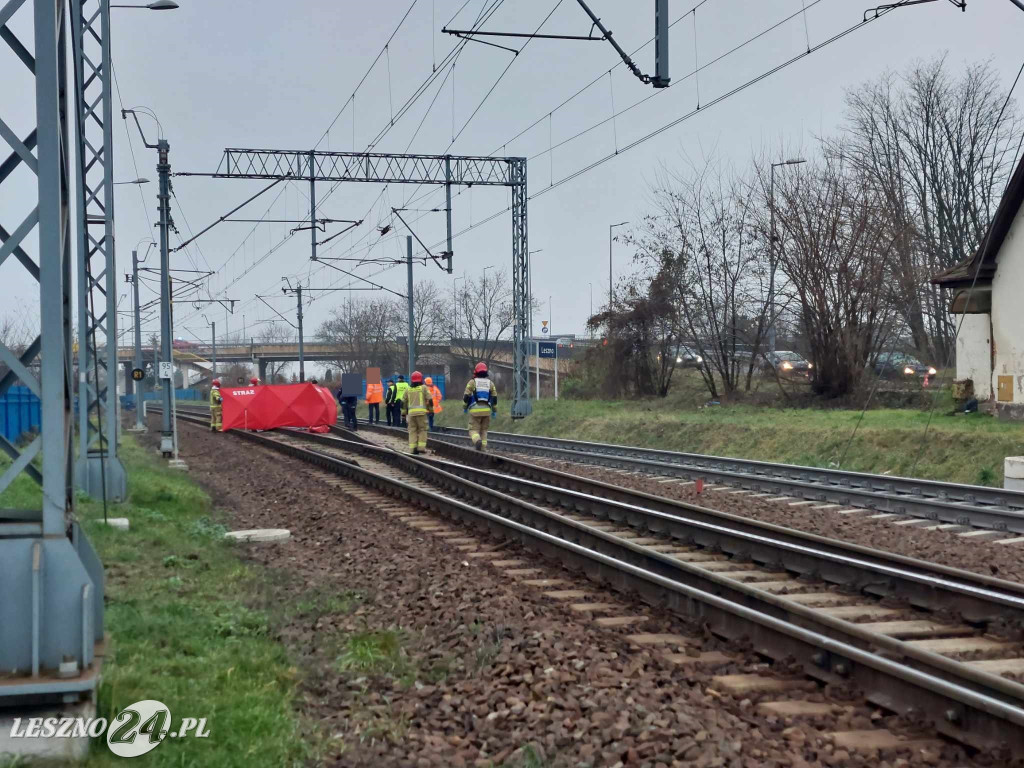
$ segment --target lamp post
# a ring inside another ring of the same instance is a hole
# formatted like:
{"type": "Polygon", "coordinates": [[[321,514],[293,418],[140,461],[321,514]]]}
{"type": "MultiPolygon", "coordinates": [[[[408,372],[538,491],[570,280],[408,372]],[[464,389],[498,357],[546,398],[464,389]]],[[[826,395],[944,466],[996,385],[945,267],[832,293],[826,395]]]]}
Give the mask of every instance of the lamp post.
{"type": "Polygon", "coordinates": [[[150,183],[150,180],[145,178],[138,178],[134,180],[118,182],[114,182],[114,185],[122,185],[126,184],[135,185],[140,185],[150,183]]]}
{"type": "Polygon", "coordinates": [[[612,258],[613,228],[625,225],[629,223],[627,220],[619,223],[609,225],[609,313],[612,309],[613,301],[613,283],[612,258]]]}
{"type": "Polygon", "coordinates": [[[777,239],[775,222],[774,187],[775,167],[798,165],[806,162],[805,159],[797,158],[771,163],[770,172],[770,192],[769,196],[770,218],[769,250],[770,268],[768,307],[769,316],[768,337],[769,352],[774,354],[776,350],[775,307],[775,278],[777,267],[775,256],[775,243],[777,239]]]}
{"type": "Polygon", "coordinates": [[[588,319],[593,316],[593,283],[589,282],[590,306],[590,313],[588,319]]]}

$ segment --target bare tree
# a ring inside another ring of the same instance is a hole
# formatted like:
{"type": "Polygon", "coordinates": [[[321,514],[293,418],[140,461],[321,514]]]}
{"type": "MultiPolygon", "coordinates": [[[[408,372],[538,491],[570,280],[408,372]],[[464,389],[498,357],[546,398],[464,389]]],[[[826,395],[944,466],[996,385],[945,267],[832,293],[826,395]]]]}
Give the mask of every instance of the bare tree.
{"type": "MultiPolygon", "coordinates": [[[[0,343],[7,347],[18,358],[24,353],[30,342],[32,335],[24,319],[25,315],[13,312],[9,312],[0,317],[0,343]]],[[[11,369],[0,359],[0,380],[5,376],[11,369]]]]}
{"type": "Polygon", "coordinates": [[[464,280],[457,295],[456,302],[457,315],[454,324],[453,352],[490,364],[499,344],[509,338],[514,322],[514,311],[511,286],[505,273],[494,270],[489,274],[485,271],[481,276],[464,280]]]}
{"type": "MultiPolygon", "coordinates": [[[[414,284],[413,302],[414,338],[416,349],[420,350],[425,343],[446,339],[450,326],[449,318],[450,307],[438,285],[431,281],[422,281],[414,284]]],[[[408,336],[408,299],[395,298],[392,302],[392,312],[396,318],[397,336],[408,336]]]]}
{"type": "Polygon", "coordinates": [[[847,394],[855,387],[866,365],[892,324],[893,293],[886,284],[887,267],[899,237],[885,197],[861,174],[844,163],[844,154],[826,153],[824,160],[788,174],[776,187],[777,216],[785,248],[780,249],[782,266],[790,279],[790,288],[798,304],[799,320],[814,362],[812,388],[818,393],[833,398],[847,394]]]}
{"type": "Polygon", "coordinates": [[[930,284],[929,277],[971,257],[983,238],[1011,164],[1021,127],[1021,119],[1014,107],[1002,112],[1006,94],[992,65],[986,62],[965,67],[958,78],[951,76],[944,56],[915,64],[904,76],[889,72],[847,94],[847,126],[841,147],[854,167],[877,187],[892,215],[899,216],[904,235],[893,252],[890,269],[892,283],[899,293],[899,306],[916,348],[924,358],[945,359],[951,347],[954,332],[941,289],[930,284]]]}
{"type": "Polygon", "coordinates": [[[317,337],[325,343],[337,346],[338,357],[332,362],[343,372],[363,372],[367,366],[379,366],[384,373],[401,367],[402,354],[395,340],[405,325],[400,321],[405,315],[399,315],[391,301],[383,299],[354,301],[334,308],[329,319],[322,324],[317,332],[317,337]]]}
{"type": "MultiPolygon", "coordinates": [[[[257,343],[269,344],[282,343],[293,341],[297,336],[297,332],[282,322],[271,321],[265,325],[258,335],[253,335],[253,340],[257,343]]],[[[267,361],[266,366],[267,383],[276,383],[283,378],[283,372],[289,363],[283,362],[267,361]]]]}
{"type": "Polygon", "coordinates": [[[719,388],[728,395],[743,387],[748,389],[768,328],[768,301],[772,265],[765,263],[767,239],[759,236],[757,203],[761,200],[749,184],[728,175],[717,161],[710,159],[699,166],[692,163],[682,172],[663,169],[650,193],[657,213],[646,218],[643,230],[634,240],[638,247],[638,258],[651,270],[657,287],[651,292],[665,312],[662,336],[693,345],[705,362],[698,368],[712,397],[719,396],[719,388]]]}

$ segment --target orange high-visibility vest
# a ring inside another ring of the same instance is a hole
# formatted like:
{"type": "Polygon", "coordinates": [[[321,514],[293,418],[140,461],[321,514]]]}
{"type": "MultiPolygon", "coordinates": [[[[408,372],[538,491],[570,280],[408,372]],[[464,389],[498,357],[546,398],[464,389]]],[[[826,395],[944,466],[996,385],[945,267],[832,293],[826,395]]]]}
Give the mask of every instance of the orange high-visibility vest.
{"type": "Polygon", "coordinates": [[[441,404],[442,402],[442,393],[438,386],[432,384],[431,389],[431,393],[433,401],[433,412],[436,414],[441,413],[443,409],[441,404]]]}
{"type": "Polygon", "coordinates": [[[368,382],[366,386],[366,393],[365,400],[368,404],[381,403],[383,398],[383,385],[379,382],[375,384],[368,382]]]}

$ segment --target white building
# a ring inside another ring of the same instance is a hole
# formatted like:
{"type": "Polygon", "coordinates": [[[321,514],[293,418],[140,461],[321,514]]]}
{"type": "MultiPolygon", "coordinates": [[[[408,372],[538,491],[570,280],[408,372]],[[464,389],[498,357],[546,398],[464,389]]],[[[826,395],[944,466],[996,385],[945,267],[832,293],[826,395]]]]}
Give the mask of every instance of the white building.
{"type": "Polygon", "coordinates": [[[1015,170],[996,212],[985,240],[973,258],[933,277],[933,282],[948,288],[951,295],[950,311],[954,314],[957,325],[963,320],[956,346],[956,375],[958,379],[972,379],[978,401],[989,401],[1001,415],[1024,417],[1024,158],[1015,170]]]}

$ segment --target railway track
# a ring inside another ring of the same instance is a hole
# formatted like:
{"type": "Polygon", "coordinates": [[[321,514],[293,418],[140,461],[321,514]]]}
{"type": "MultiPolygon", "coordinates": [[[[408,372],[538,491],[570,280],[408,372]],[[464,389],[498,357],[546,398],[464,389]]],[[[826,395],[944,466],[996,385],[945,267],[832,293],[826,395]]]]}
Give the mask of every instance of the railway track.
{"type": "MultiPolygon", "coordinates": [[[[774,463],[490,431],[488,438],[489,449],[522,456],[531,456],[689,481],[701,478],[710,483],[751,492],[838,505],[918,519],[924,524],[928,522],[1024,536],[1024,493],[995,488],[774,463]]],[[[467,430],[446,427],[429,435],[431,440],[461,445],[469,445],[467,430]]],[[[405,430],[360,422],[360,427],[403,435],[405,430]]]]}
{"type": "MultiPolygon", "coordinates": [[[[443,447],[446,458],[415,458],[361,440],[354,435],[320,435],[283,430],[239,436],[315,465],[358,484],[505,539],[516,540],[548,558],[679,615],[702,620],[715,635],[749,645],[768,658],[794,661],[807,676],[822,683],[853,684],[872,704],[925,721],[947,736],[982,749],[1001,744],[1018,754],[1024,743],[1024,687],[1013,678],[1024,673],[1019,633],[1024,615],[1024,586],[837,542],[623,489],[501,456],[486,456],[454,446],[443,447]]],[[[178,418],[202,422],[201,417],[180,413],[178,418]]]]}

